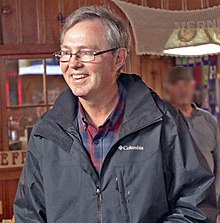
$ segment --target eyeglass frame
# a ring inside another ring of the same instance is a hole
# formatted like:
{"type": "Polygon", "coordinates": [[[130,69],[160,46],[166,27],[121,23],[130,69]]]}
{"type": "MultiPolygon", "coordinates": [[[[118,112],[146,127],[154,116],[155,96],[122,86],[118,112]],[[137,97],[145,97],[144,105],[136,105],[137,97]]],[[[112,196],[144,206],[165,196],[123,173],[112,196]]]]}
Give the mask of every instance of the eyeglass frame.
{"type": "MultiPolygon", "coordinates": [[[[79,60],[79,61],[84,62],[89,62],[94,61],[96,56],[101,55],[105,53],[113,51],[118,49],[120,48],[113,48],[109,49],[100,51],[97,51],[93,52],[94,53],[90,55],[94,57],[93,58],[92,60],[88,60],[84,61],[80,59],[79,60]]],[[[59,51],[58,51],[53,54],[55,57],[55,59],[61,62],[70,62],[70,61],[72,57],[73,56],[75,55],[76,57],[80,57],[76,54],[80,54],[78,53],[82,52],[84,51],[80,50],[74,53],[68,52],[69,54],[69,60],[61,61],[62,60],[56,58],[59,58],[58,54],[62,52],[65,52],[61,50],[59,51]]],[[[90,51],[92,52],[93,51],[91,50],[87,50],[90,51]]]]}

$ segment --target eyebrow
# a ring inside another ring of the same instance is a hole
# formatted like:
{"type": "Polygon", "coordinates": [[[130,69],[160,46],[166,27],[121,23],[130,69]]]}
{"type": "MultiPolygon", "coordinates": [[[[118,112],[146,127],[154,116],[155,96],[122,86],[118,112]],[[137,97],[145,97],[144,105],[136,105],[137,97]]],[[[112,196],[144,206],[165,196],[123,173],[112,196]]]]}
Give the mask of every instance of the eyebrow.
{"type": "MultiPolygon", "coordinates": [[[[80,49],[92,49],[97,50],[100,48],[96,45],[82,45],[77,47],[80,49]]],[[[66,45],[61,45],[61,48],[63,48],[71,50],[71,47],[70,47],[66,45]]]]}

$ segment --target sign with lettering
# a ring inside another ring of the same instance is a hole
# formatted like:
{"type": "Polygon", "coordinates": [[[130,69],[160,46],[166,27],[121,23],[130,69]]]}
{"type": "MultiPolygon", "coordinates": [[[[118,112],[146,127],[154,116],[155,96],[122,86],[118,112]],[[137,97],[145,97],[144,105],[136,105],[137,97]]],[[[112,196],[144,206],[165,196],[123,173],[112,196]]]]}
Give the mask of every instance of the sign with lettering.
{"type": "Polygon", "coordinates": [[[220,17],[218,18],[217,18],[210,20],[209,19],[207,20],[190,21],[174,21],[174,25],[176,29],[190,29],[207,28],[219,28],[220,26],[220,17]]]}
{"type": "Polygon", "coordinates": [[[26,156],[26,151],[22,150],[18,150],[13,151],[4,151],[0,152],[0,169],[4,168],[21,167],[24,165],[26,156]]]}
{"type": "MultiPolygon", "coordinates": [[[[139,55],[149,54],[158,55],[164,55],[163,51],[166,44],[172,33],[177,30],[177,35],[180,30],[187,30],[189,29],[195,31],[199,29],[208,29],[212,32],[215,37],[219,41],[220,36],[218,31],[220,28],[220,4],[219,6],[202,9],[192,10],[173,10],[157,9],[133,4],[127,1],[116,0],[112,0],[124,13],[129,21],[131,25],[133,32],[135,41],[136,53],[139,55]]],[[[196,32],[191,32],[192,34],[196,32]]]]}

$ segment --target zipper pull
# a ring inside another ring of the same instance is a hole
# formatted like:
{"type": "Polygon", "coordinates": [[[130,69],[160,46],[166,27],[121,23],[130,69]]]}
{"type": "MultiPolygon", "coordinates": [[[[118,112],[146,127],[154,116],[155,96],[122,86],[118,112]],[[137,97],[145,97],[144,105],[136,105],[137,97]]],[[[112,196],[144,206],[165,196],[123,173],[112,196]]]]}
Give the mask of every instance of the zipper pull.
{"type": "Polygon", "coordinates": [[[97,223],[101,223],[103,222],[102,219],[102,198],[101,191],[99,187],[96,188],[96,192],[95,194],[97,198],[97,223]]]}
{"type": "Polygon", "coordinates": [[[101,191],[98,186],[96,189],[96,192],[92,195],[93,197],[97,196],[97,197],[101,198],[101,191]]]}
{"type": "Polygon", "coordinates": [[[101,189],[100,191],[99,187],[97,187],[96,192],[97,197],[100,199],[101,202],[101,189]]]}
{"type": "Polygon", "coordinates": [[[116,177],[115,180],[115,188],[118,192],[119,191],[118,182],[118,177],[116,177]]]}

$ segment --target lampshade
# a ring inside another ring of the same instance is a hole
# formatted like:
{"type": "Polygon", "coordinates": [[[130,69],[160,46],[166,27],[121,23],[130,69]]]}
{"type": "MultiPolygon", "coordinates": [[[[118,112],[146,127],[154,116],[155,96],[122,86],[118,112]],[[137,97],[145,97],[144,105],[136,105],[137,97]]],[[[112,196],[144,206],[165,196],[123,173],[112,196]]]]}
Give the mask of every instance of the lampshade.
{"type": "Polygon", "coordinates": [[[220,53],[220,29],[218,28],[207,28],[205,29],[202,28],[198,29],[175,29],[170,36],[166,44],[165,45],[165,49],[163,53],[170,55],[195,56],[213,54],[215,54],[220,53]]]}

